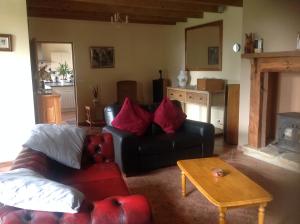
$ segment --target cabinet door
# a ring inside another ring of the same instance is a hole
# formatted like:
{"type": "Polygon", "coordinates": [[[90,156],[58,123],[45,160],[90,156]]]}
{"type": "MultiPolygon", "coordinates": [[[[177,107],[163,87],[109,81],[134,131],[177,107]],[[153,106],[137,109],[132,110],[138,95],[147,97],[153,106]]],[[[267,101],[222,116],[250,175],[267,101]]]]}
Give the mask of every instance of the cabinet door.
{"type": "Polygon", "coordinates": [[[60,96],[43,96],[43,95],[38,97],[39,105],[39,123],[45,123],[56,124],[60,124],[61,122],[61,111],[60,100],[60,96]]]}

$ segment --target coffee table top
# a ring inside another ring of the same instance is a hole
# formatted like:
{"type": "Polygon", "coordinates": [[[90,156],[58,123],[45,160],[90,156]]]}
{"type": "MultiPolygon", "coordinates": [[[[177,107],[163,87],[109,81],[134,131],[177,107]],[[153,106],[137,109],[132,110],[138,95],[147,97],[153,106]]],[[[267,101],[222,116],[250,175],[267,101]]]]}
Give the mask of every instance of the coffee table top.
{"type": "Polygon", "coordinates": [[[220,207],[231,207],[264,203],[272,200],[272,196],[260,186],[232,166],[217,157],[209,157],[211,158],[206,158],[186,160],[181,160],[177,162],[177,164],[181,170],[202,194],[213,204],[220,207]],[[224,170],[226,175],[222,177],[215,177],[212,173],[212,168],[220,168],[224,170]]]}

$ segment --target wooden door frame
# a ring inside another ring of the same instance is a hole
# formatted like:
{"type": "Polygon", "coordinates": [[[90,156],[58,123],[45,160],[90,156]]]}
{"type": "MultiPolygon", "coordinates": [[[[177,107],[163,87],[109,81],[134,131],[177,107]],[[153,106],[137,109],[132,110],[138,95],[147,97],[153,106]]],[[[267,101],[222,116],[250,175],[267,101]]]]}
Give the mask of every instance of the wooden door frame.
{"type": "Polygon", "coordinates": [[[76,123],[78,126],[78,112],[77,93],[77,87],[75,63],[75,55],[74,46],[73,42],[50,41],[43,41],[37,40],[33,37],[30,41],[31,52],[30,53],[31,62],[32,76],[34,101],[35,117],[36,124],[38,121],[38,115],[37,110],[38,108],[36,96],[38,89],[38,84],[36,83],[36,79],[38,68],[38,59],[37,44],[70,44],[71,46],[72,53],[73,71],[74,81],[74,85],[73,90],[74,88],[75,106],[76,123]],[[32,64],[35,63],[35,65],[32,64]]]}

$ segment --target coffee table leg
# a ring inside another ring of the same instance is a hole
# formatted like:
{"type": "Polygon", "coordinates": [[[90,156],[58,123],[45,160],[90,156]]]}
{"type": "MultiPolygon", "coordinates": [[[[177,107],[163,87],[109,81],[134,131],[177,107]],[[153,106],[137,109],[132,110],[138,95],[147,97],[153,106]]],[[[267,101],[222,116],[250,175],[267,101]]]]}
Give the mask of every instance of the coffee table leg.
{"type": "Polygon", "coordinates": [[[258,211],[258,224],[263,224],[264,222],[264,216],[265,208],[267,204],[265,203],[261,204],[260,205],[258,211]]]}
{"type": "Polygon", "coordinates": [[[219,207],[219,224],[226,224],[226,220],[225,220],[227,208],[223,207],[219,207]]]}
{"type": "Polygon", "coordinates": [[[182,189],[182,196],[185,197],[186,193],[186,179],[185,175],[183,171],[181,171],[181,175],[182,189]]]}

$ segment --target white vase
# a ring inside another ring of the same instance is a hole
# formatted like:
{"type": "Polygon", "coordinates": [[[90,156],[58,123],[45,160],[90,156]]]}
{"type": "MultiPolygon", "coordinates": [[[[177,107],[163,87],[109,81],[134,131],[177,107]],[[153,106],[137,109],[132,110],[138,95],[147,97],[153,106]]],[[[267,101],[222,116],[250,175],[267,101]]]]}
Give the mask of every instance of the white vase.
{"type": "Polygon", "coordinates": [[[183,70],[182,69],[177,77],[179,87],[186,87],[188,79],[188,77],[186,71],[183,70]]]}

